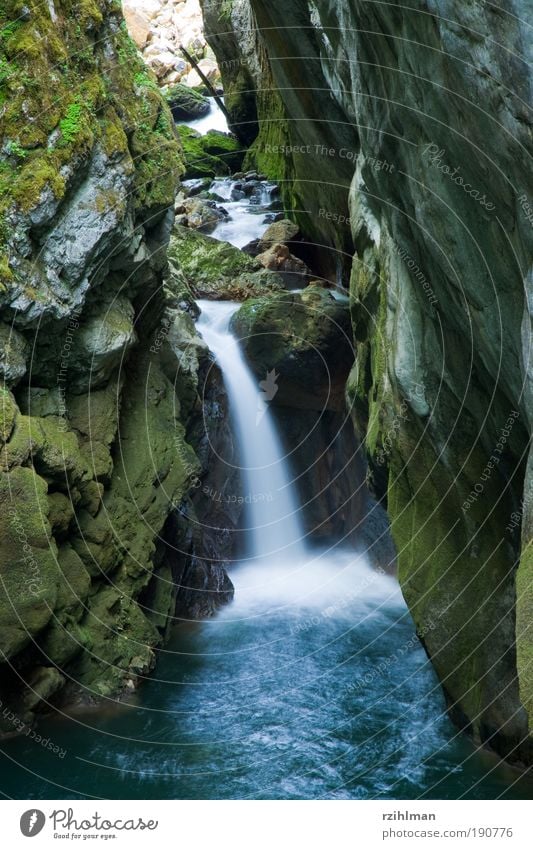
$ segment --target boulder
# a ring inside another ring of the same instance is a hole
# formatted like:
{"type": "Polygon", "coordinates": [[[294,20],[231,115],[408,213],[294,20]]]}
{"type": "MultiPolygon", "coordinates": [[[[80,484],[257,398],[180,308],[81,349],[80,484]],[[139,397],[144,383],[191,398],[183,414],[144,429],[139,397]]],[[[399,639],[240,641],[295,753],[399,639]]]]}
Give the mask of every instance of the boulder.
{"type": "Polygon", "coordinates": [[[0,444],[4,444],[10,439],[19,411],[13,395],[5,386],[0,386],[0,444]]]}
{"type": "Polygon", "coordinates": [[[265,250],[269,246],[280,243],[289,245],[291,242],[295,241],[300,234],[298,225],[287,219],[284,219],[273,222],[269,226],[260,239],[260,243],[265,246],[265,250]]]}
{"type": "Polygon", "coordinates": [[[59,576],[56,559],[56,550],[48,520],[47,485],[31,468],[17,467],[8,473],[0,475],[0,536],[2,543],[0,550],[0,649],[4,658],[10,658],[27,645],[46,625],[52,616],[58,592],[59,576]]]}
{"type": "MultiPolygon", "coordinates": [[[[203,136],[192,128],[180,124],[177,128],[183,148],[186,170],[184,175],[185,179],[221,176],[229,176],[230,170],[227,162],[217,153],[213,153],[213,145],[208,151],[209,139],[206,144],[207,135],[203,136]]],[[[234,141],[234,147],[238,147],[238,143],[234,141]]]]}
{"type": "Polygon", "coordinates": [[[228,213],[224,210],[218,207],[214,201],[207,201],[196,197],[191,198],[185,198],[178,200],[175,208],[176,216],[176,224],[194,229],[198,229],[207,233],[212,231],[218,223],[228,217],[228,213]]]}
{"type": "Polygon", "coordinates": [[[224,299],[241,301],[282,290],[285,286],[280,276],[261,267],[261,265],[234,246],[181,226],[175,226],[173,230],[168,253],[171,271],[186,282],[195,297],[217,300],[224,299]]]}
{"type": "Polygon", "coordinates": [[[147,43],[152,21],[159,12],[161,5],[160,0],[123,0],[122,4],[124,16],[128,29],[130,35],[139,49],[143,49],[147,43]]]}

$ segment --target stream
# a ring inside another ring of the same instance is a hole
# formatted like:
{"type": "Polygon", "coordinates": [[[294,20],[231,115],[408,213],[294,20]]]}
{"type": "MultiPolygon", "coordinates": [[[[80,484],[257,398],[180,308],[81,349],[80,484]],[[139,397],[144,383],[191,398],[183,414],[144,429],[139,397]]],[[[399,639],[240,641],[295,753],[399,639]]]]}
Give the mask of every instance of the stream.
{"type": "MultiPolygon", "coordinates": [[[[340,545],[321,549],[305,541],[298,499],[275,425],[263,396],[228,326],[237,305],[227,302],[202,302],[198,327],[219,363],[228,390],[233,427],[242,449],[243,487],[253,495],[245,521],[246,545],[242,560],[230,568],[236,598],[213,619],[176,627],[170,641],[160,652],[156,671],[129,701],[103,709],[43,718],[37,726],[42,742],[23,736],[1,742],[5,795],[16,798],[207,799],[305,799],[530,798],[532,782],[471,744],[448,720],[442,691],[420,643],[395,579],[373,571],[363,557],[340,545]],[[47,748],[47,742],[60,748],[60,759],[47,748]]],[[[224,199],[229,216],[212,234],[240,246],[261,234],[275,191],[266,183],[256,204],[247,199],[233,200],[233,181],[217,180],[212,189],[224,199]]]]}

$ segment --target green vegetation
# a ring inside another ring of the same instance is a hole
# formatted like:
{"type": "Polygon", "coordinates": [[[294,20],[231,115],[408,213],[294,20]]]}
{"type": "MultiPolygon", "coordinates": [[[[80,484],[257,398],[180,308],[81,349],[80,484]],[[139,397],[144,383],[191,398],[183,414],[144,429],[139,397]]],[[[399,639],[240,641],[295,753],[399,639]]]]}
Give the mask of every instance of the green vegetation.
{"type": "MultiPolygon", "coordinates": [[[[180,148],[168,109],[161,97],[154,79],[146,69],[124,26],[108,27],[105,36],[94,39],[94,32],[104,24],[100,0],[67,0],[62,5],[64,15],[57,24],[53,24],[46,4],[32,4],[29,21],[20,20],[20,0],[7,0],[0,12],[0,105],[3,109],[4,154],[0,155],[0,294],[16,282],[16,270],[10,267],[7,241],[10,231],[5,222],[8,211],[13,207],[28,212],[37,205],[47,185],[59,201],[69,188],[60,170],[74,157],[88,158],[97,143],[101,145],[109,157],[129,157],[134,168],[134,203],[139,210],[172,204],[178,175],[183,171],[180,148]]],[[[114,15],[122,16],[119,3],[106,16],[112,25],[114,15]]]]}

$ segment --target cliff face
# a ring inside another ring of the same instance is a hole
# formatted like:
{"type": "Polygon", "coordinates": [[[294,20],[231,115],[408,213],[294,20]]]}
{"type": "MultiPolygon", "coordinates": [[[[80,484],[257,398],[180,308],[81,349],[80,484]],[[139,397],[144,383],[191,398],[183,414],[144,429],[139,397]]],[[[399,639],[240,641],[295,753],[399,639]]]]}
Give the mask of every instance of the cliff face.
{"type": "MultiPolygon", "coordinates": [[[[253,149],[269,176],[285,175],[294,213],[309,238],[337,249],[340,269],[351,263],[350,285],[356,362],[347,383],[347,396],[367,452],[371,484],[388,507],[397,546],[402,588],[444,690],[455,722],[512,760],[531,760],[527,714],[533,719],[531,538],[533,531],[529,445],[531,407],[530,308],[533,202],[529,68],[531,5],[526,2],[484,4],[443,0],[406,4],[389,3],[238,0],[220,4],[208,2],[207,34],[215,50],[229,23],[253,11],[276,91],[270,101],[256,97],[261,129],[253,149]],[[278,143],[271,132],[277,120],[278,143]]],[[[222,75],[228,71],[219,54],[222,75]]],[[[250,64],[245,50],[241,64],[250,64]]]]}
{"type": "Polygon", "coordinates": [[[2,702],[13,704],[19,717],[29,722],[34,711],[59,699],[116,695],[153,667],[155,647],[164,639],[178,597],[181,612],[198,608],[195,590],[202,590],[204,614],[232,592],[222,566],[212,564],[200,538],[191,534],[178,517],[194,509],[194,482],[205,475],[217,445],[228,437],[219,394],[217,416],[206,417],[211,449],[206,449],[199,397],[209,355],[195,331],[188,297],[177,277],[167,274],[165,252],[173,220],[175,191],[183,166],[169,111],[126,32],[117,0],[51,0],[47,4],[7,0],[0,12],[0,109],[3,135],[0,150],[0,451],[0,635],[2,702]]]}

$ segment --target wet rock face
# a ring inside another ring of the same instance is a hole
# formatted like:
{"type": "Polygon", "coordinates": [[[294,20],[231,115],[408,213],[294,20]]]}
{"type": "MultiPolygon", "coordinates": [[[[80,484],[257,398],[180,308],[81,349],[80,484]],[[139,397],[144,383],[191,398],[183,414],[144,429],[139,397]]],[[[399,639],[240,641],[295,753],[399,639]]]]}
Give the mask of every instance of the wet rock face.
{"type": "Polygon", "coordinates": [[[307,533],[316,539],[354,542],[356,528],[362,524],[366,499],[364,464],[344,400],[344,388],[353,358],[350,318],[347,300],[339,302],[327,290],[311,287],[300,294],[282,293],[246,302],[232,318],[232,329],[240,340],[244,354],[261,386],[273,387],[266,399],[283,435],[288,460],[296,475],[307,533]]]}
{"type": "Polygon", "coordinates": [[[185,179],[221,176],[228,176],[241,167],[244,154],[242,147],[235,137],[218,131],[212,130],[204,135],[189,127],[180,124],[177,129],[182,143],[185,162],[185,179]]]}
{"type": "Polygon", "coordinates": [[[155,73],[161,85],[171,86],[181,82],[190,87],[200,85],[202,81],[197,71],[181,52],[180,47],[185,47],[189,53],[198,63],[205,76],[212,82],[216,82],[220,77],[214,55],[208,46],[203,33],[203,20],[199,0],[123,0],[122,6],[129,33],[141,52],[146,63],[155,73]]]}
{"type": "Polygon", "coordinates": [[[176,214],[175,225],[199,230],[204,233],[211,233],[219,223],[228,218],[228,213],[222,208],[217,206],[216,202],[212,201],[208,201],[195,197],[188,198],[183,195],[178,195],[175,208],[176,214]]]}
{"type": "MultiPolygon", "coordinates": [[[[30,15],[20,19],[19,4],[8,0],[0,12],[2,35],[0,49],[4,139],[0,147],[0,384],[0,650],[2,654],[0,698],[25,721],[59,701],[118,695],[154,666],[155,652],[173,620],[180,579],[166,546],[176,507],[195,495],[194,480],[205,473],[199,414],[202,364],[207,352],[192,323],[190,298],[166,272],[165,252],[173,220],[176,189],[184,168],[169,109],[126,34],[118,5],[105,0],[81,5],[80,16],[59,15],[53,22],[49,5],[33,6],[30,15]]],[[[202,589],[218,587],[221,601],[230,597],[223,566],[203,557],[202,589]]],[[[183,569],[204,552],[188,541],[183,546],[183,569]]],[[[220,537],[229,552],[224,514],[220,515],[220,537]]],[[[216,425],[224,431],[223,413],[216,425]]]]}
{"type": "Polygon", "coordinates": [[[242,349],[256,376],[262,379],[273,370],[280,375],[276,401],[296,408],[315,410],[343,410],[345,384],[353,359],[350,318],[347,301],[338,302],[327,290],[311,287],[300,294],[282,293],[256,300],[247,301],[233,317],[231,327],[241,341],[242,349]]]}
{"type": "Polygon", "coordinates": [[[411,9],[362,2],[318,4],[251,1],[282,102],[285,126],[282,151],[274,151],[272,127],[280,112],[276,96],[259,108],[263,128],[256,145],[270,144],[271,165],[287,175],[297,208],[310,211],[298,219],[304,234],[344,249],[351,236],[357,250],[351,274],[352,312],[357,353],[347,388],[369,459],[371,479],[380,497],[386,498],[398,547],[402,588],[444,687],[453,718],[474,736],[515,761],[530,759],[525,706],[532,716],[531,639],[525,634],[531,611],[531,476],[526,466],[531,413],[529,348],[530,316],[524,292],[528,290],[533,239],[531,223],[530,117],[523,107],[531,83],[527,66],[529,3],[517,1],[507,8],[446,0],[411,9]]]}
{"type": "Polygon", "coordinates": [[[169,89],[166,96],[172,112],[173,116],[176,121],[187,120],[194,120],[203,116],[209,113],[211,107],[208,99],[194,90],[182,84],[177,84],[169,89]]]}

